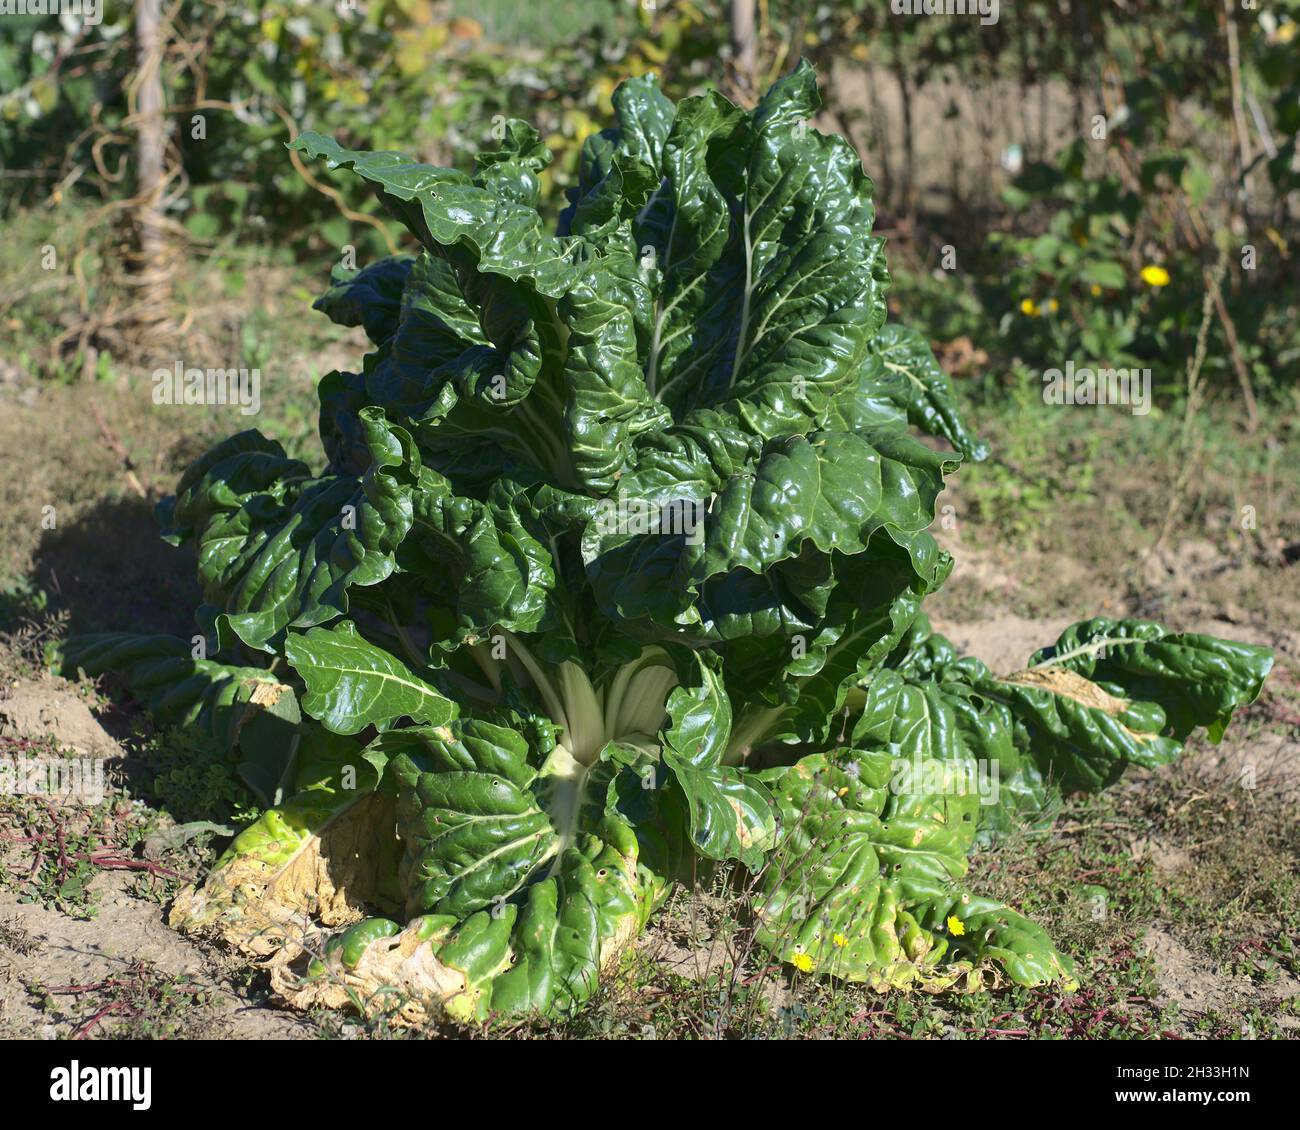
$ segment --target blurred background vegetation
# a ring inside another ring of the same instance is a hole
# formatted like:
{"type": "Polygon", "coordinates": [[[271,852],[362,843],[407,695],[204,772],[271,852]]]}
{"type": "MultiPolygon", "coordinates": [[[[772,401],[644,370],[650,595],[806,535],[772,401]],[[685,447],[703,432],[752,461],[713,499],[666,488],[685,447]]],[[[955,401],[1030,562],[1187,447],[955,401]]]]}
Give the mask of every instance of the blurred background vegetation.
{"type": "Polygon", "coordinates": [[[157,115],[142,107],[142,77],[149,68],[133,5],[106,0],[101,24],[88,25],[73,15],[0,18],[0,223],[18,234],[0,252],[7,284],[0,300],[10,359],[43,375],[103,372],[194,323],[194,301],[263,264],[304,265],[323,278],[326,257],[351,244],[361,260],[395,247],[400,236],[351,182],[322,182],[282,147],[300,129],[319,129],[359,148],[403,148],[433,163],[466,166],[500,114],[536,123],[556,156],[546,180],[547,208],[558,213],[584,138],[609,120],[611,92],[623,77],[655,70],[675,98],[714,84],[746,102],[802,55],[819,64],[827,94],[821,127],[848,134],[875,180],[898,280],[893,300],[933,335],[951,369],[994,389],[1023,365],[1157,363],[1156,382],[1175,395],[1201,326],[1201,296],[1208,288],[1214,307],[1204,371],[1208,382],[1236,386],[1252,426],[1260,399],[1293,393],[1297,361],[1295,209],[1300,180],[1300,0],[1274,0],[1253,10],[1217,0],[1041,0],[1002,5],[999,21],[893,14],[890,0],[528,0],[253,0],[161,0],[156,60],[163,102],[157,115]],[[169,317],[132,310],[145,203],[170,252],[161,264],[169,317]],[[162,184],[142,184],[139,134],[151,124],[162,133],[162,184]],[[732,9],[751,8],[753,41],[734,44],[732,9]],[[61,266],[49,270],[39,250],[50,244],[61,266]]]}

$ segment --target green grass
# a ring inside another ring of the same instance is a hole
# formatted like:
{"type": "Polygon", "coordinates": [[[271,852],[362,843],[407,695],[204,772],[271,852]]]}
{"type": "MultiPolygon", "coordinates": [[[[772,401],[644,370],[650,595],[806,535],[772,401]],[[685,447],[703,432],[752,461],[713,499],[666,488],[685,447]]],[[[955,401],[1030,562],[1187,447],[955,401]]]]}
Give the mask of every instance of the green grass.
{"type": "MultiPolygon", "coordinates": [[[[1077,531],[1070,511],[1086,507],[1111,540],[1117,534],[1127,543],[1159,531],[1170,492],[1186,457],[1181,403],[1158,405],[1147,417],[1110,407],[1055,407],[1042,403],[1040,382],[1023,370],[1012,374],[1005,386],[958,381],[956,387],[968,422],[993,448],[988,462],[964,466],[954,479],[965,505],[962,513],[981,542],[1040,548],[1075,547],[1077,531]]],[[[1246,534],[1253,544],[1271,536],[1289,541],[1300,537],[1300,478],[1292,470],[1300,456],[1300,432],[1293,412],[1279,408],[1261,435],[1245,436],[1235,402],[1225,396],[1205,406],[1193,422],[1193,481],[1179,500],[1177,533],[1246,534]],[[1242,531],[1242,506],[1254,506],[1256,529],[1242,531]]]]}
{"type": "MultiPolygon", "coordinates": [[[[185,819],[223,820],[242,815],[249,795],[234,779],[233,770],[212,765],[202,746],[170,732],[141,734],[127,743],[134,755],[105,771],[106,796],[98,803],[64,803],[42,796],[0,795],[0,889],[12,892],[20,903],[36,903],[76,919],[93,920],[99,913],[101,894],[97,879],[108,870],[129,873],[131,894],[156,902],[168,902],[185,883],[202,874],[214,859],[213,827],[177,828],[185,819]],[[125,781],[111,776],[125,771],[125,781]]],[[[52,738],[0,737],[0,757],[13,760],[70,756],[52,738]]]]}

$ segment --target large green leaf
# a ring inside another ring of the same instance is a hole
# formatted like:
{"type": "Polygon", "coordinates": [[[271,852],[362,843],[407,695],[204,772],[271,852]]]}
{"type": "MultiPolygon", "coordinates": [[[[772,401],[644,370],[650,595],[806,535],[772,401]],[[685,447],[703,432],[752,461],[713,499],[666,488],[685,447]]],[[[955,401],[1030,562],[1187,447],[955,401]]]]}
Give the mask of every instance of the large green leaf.
{"type": "Polygon", "coordinates": [[[1027,986],[1072,979],[1072,967],[1041,930],[1009,908],[970,895],[959,885],[975,835],[978,803],[966,777],[966,762],[929,759],[910,764],[885,751],[844,750],[808,756],[793,766],[761,774],[780,805],[781,841],[760,877],[761,891],[756,909],[757,938],[797,969],[867,983],[876,988],[979,988],[993,974],[1027,986]]]}
{"type": "Polygon", "coordinates": [[[710,577],[739,569],[757,573],[796,554],[807,540],[823,553],[862,554],[876,529],[908,535],[922,531],[933,521],[935,501],[943,488],[943,476],[957,465],[906,436],[882,431],[874,434],[822,433],[790,437],[769,445],[751,474],[732,476],[707,516],[701,549],[690,563],[687,582],[694,586],[710,577]]]}
{"type": "Polygon", "coordinates": [[[372,725],[383,730],[402,718],[442,726],[455,715],[456,706],[400,658],[360,636],[351,622],[344,621],[331,628],[318,628],[287,638],[284,653],[307,687],[302,708],[335,734],[356,734],[372,725]]]}
{"type": "Polygon", "coordinates": [[[884,663],[919,612],[923,598],[944,583],[952,561],[927,532],[910,536],[902,546],[882,532],[877,535],[865,553],[850,557],[837,554],[833,557],[835,582],[824,610],[809,630],[781,643],[784,652],[768,660],[763,682],[756,686],[757,697],[779,710],[765,730],[746,736],[751,743],[765,737],[821,741],[839,724],[848,693],[884,663]]]}
{"type": "Polygon", "coordinates": [[[572,231],[582,234],[588,214],[603,225],[610,208],[593,206],[609,179],[625,177],[629,161],[651,167],[661,183],[632,224],[635,247],[651,249],[652,313],[642,355],[648,388],[680,418],[688,410],[715,405],[758,436],[811,430],[836,389],[850,381],[884,315],[884,272],[879,240],[872,238],[871,184],[852,149],[842,139],[824,137],[808,126],[819,104],[812,68],[805,64],[778,82],[749,114],[714,93],[684,100],[671,117],[651,87],[635,87],[620,101],[620,128],[589,143],[572,231]]]}
{"type": "Polygon", "coordinates": [[[1165,711],[1169,734],[1180,740],[1197,727],[1205,727],[1215,742],[1221,737],[1236,707],[1254,702],[1274,661],[1268,648],[1192,633],[1172,633],[1157,623],[1133,619],[1114,621],[1101,616],[1072,625],[1058,639],[1055,645],[1037,652],[1029,660],[1031,667],[1062,667],[1090,679],[1117,696],[1158,704],[1165,711]]]}
{"type": "Polygon", "coordinates": [[[754,868],[774,843],[775,825],[771,798],[757,780],[721,763],[731,735],[731,711],[728,697],[719,674],[697,653],[674,650],[673,656],[679,684],[669,694],[666,705],[667,720],[661,734],[663,764],[670,775],[669,784],[681,792],[687,810],[690,839],[696,851],[710,860],[737,859],[754,868]]]}
{"type": "Polygon", "coordinates": [[[310,627],[336,618],[349,610],[348,588],[377,584],[394,569],[394,552],[410,528],[413,510],[411,491],[419,470],[419,457],[407,432],[389,425],[381,408],[364,408],[359,417],[371,463],[362,474],[311,479],[304,464],[287,458],[279,444],[247,431],[219,445],[187,470],[174,497],[161,507],[166,536],[175,543],[194,541],[199,556],[199,575],[223,647],[237,638],[250,647],[269,652],[281,643],[288,628],[310,627]]]}
{"type": "Polygon", "coordinates": [[[346,326],[362,325],[373,343],[379,345],[391,338],[397,328],[403,300],[403,293],[414,262],[410,256],[391,256],[377,260],[358,271],[336,266],[331,273],[331,288],[313,303],[313,308],[323,311],[336,323],[346,326]]]}
{"type": "MultiPolygon", "coordinates": [[[[408,358],[381,361],[376,394],[396,381],[420,390],[421,371],[428,376],[421,394],[401,396],[424,419],[447,416],[442,428],[422,433],[422,442],[444,447],[458,436],[472,435],[496,442],[526,458],[534,469],[561,484],[608,490],[626,457],[627,442],[648,420],[659,419],[641,377],[632,314],[641,286],[628,232],[618,239],[603,238],[599,246],[548,234],[535,207],[519,189],[518,169],[503,177],[495,159],[475,177],[412,162],[398,154],[352,152],[319,135],[307,133],[292,145],[337,167],[348,167],[371,183],[392,212],[411,228],[432,255],[445,264],[434,291],[409,301],[414,325],[443,321],[444,308],[469,303],[485,345],[465,349],[435,367],[419,353],[420,340],[411,338],[408,358]]],[[[520,137],[531,128],[512,122],[511,130],[520,137]]],[[[399,328],[393,352],[404,339],[399,328]]]]}
{"type": "Polygon", "coordinates": [[[1035,652],[1030,669],[996,677],[977,659],[961,659],[943,636],[919,631],[896,661],[896,671],[915,687],[937,686],[938,693],[970,703],[987,725],[982,738],[973,742],[979,756],[996,758],[1003,766],[1004,804],[986,815],[991,830],[1004,830],[1014,824],[1014,814],[1051,807],[1059,791],[1095,791],[1116,781],[1130,764],[1153,768],[1176,759],[1194,726],[1205,726],[1214,740],[1236,707],[1254,700],[1273,661],[1269,650],[1192,634],[1172,633],[1152,622],[1093,619],[1067,628],[1054,647],[1035,652]],[[1018,756],[1008,760],[1004,735],[1009,735],[1018,756]]]}
{"type": "Polygon", "coordinates": [[[499,361],[479,326],[478,317],[462,295],[454,269],[445,261],[425,253],[415,259],[405,282],[393,331],[380,350],[367,359],[365,384],[369,399],[414,426],[444,416],[452,407],[463,390],[473,394],[478,379],[491,378],[499,361]]]}
{"type": "MultiPolygon", "coordinates": [[[[676,526],[630,527],[589,524],[582,546],[588,577],[605,615],[632,621],[647,619],[663,627],[693,627],[715,639],[729,635],[724,618],[704,622],[703,612],[719,610],[718,598],[730,601],[730,615],[740,612],[733,593],[747,593],[751,609],[771,585],[770,577],[757,586],[745,574],[767,574],[808,547],[822,554],[861,555],[879,530],[910,551],[917,574],[933,573],[933,543],[919,537],[933,519],[935,501],[954,463],[904,435],[892,433],[815,433],[771,441],[752,467],[733,472],[702,515],[700,506],[685,510],[676,526]],[[720,583],[711,591],[703,586],[716,577],[720,583]]],[[[623,489],[627,498],[643,501],[652,513],[666,492],[661,484],[663,465],[655,465],[650,489],[643,492],[638,474],[629,476],[623,489]]],[[[677,496],[686,500],[696,489],[690,485],[677,496]]]]}
{"type": "Polygon", "coordinates": [[[653,188],[658,186],[663,164],[663,152],[676,112],[676,106],[660,90],[656,76],[646,75],[626,80],[615,90],[612,101],[619,125],[589,137],[583,145],[578,185],[567,191],[571,203],[560,218],[561,234],[599,231],[625,214],[625,201],[634,193],[628,183],[629,178],[649,175],[653,188]]]}
{"type": "Polygon", "coordinates": [[[595,992],[602,970],[640,928],[665,887],[642,863],[635,826],[621,808],[623,795],[638,797],[641,767],[651,768],[646,754],[631,747],[609,746],[592,766],[579,766],[561,746],[540,760],[521,733],[488,721],[465,719],[444,728],[427,727],[390,732],[375,743],[391,759],[391,779],[398,796],[398,827],[405,846],[402,874],[409,916],[434,915],[442,930],[430,947],[456,987],[440,1005],[459,1018],[531,1011],[557,1015],[568,1014],[595,992]]]}
{"type": "MultiPolygon", "coordinates": [[[[340,147],[333,139],[307,131],[289,145],[313,158],[323,158],[331,168],[349,168],[371,183],[389,211],[421,239],[428,250],[439,255],[454,250],[464,253],[467,259],[453,258],[453,265],[469,261],[478,272],[489,273],[514,281],[534,281],[539,292],[557,298],[579,273],[566,251],[568,245],[546,231],[536,207],[513,191],[501,191],[501,184],[494,177],[476,178],[459,171],[414,162],[398,152],[357,152],[340,147]]],[[[532,129],[523,123],[511,123],[512,131],[532,129]]]]}
{"type": "Polygon", "coordinates": [[[871,342],[871,354],[863,369],[858,386],[852,392],[870,418],[872,411],[880,411],[875,402],[884,400],[901,410],[909,422],[927,434],[946,438],[963,458],[979,461],[987,457],[989,447],[969,433],[960,417],[949,378],[937,362],[926,338],[919,331],[888,322],[871,342]]]}
{"type": "Polygon", "coordinates": [[[237,666],[194,657],[192,645],[174,637],[136,635],[129,633],[97,633],[77,637],[63,644],[61,666],[68,675],[80,670],[92,675],[112,675],[125,679],[159,725],[180,728],[198,727],[223,746],[240,749],[239,774],[264,804],[274,804],[297,753],[301,716],[294,691],[266,669],[237,666]]]}
{"type": "Polygon", "coordinates": [[[232,665],[194,657],[192,645],[176,637],[139,635],[118,632],[84,634],[62,644],[61,667],[68,675],[80,670],[90,675],[114,674],[125,679],[159,724],[180,727],[198,726],[232,746],[247,722],[264,710],[274,710],[290,729],[299,721],[294,694],[267,669],[232,665]]]}
{"type": "Polygon", "coordinates": [[[558,855],[561,839],[533,789],[539,775],[529,762],[529,744],[521,733],[479,720],[466,720],[450,729],[415,728],[393,731],[379,739],[380,747],[394,759],[393,774],[400,787],[399,830],[405,844],[402,884],[406,892],[408,917],[429,911],[463,917],[515,896],[541,866],[558,855]]]}
{"type": "Polygon", "coordinates": [[[1014,716],[1007,706],[980,693],[974,685],[961,679],[906,678],[893,670],[883,670],[873,675],[867,686],[864,704],[851,729],[854,747],[882,751],[909,762],[928,758],[963,762],[975,768],[979,799],[979,830],[982,843],[1031,822],[1039,821],[1054,809],[1059,792],[1049,787],[1037,762],[1016,746],[1014,716]]]}
{"type": "Polygon", "coordinates": [[[448,599],[454,601],[456,626],[452,644],[486,635],[495,626],[518,632],[534,632],[562,617],[552,552],[533,530],[541,530],[523,486],[508,478],[498,479],[489,490],[486,502],[453,494],[449,481],[425,468],[413,497],[414,510],[411,536],[398,554],[403,568],[421,578],[446,577],[448,599]]]}

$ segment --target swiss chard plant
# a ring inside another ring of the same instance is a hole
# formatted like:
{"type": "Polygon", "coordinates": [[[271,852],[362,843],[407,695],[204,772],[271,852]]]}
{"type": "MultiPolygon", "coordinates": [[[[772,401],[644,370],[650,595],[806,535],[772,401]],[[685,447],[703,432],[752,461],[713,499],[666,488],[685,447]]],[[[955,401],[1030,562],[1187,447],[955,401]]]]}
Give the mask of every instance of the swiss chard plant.
{"type": "Polygon", "coordinates": [[[1012,674],[996,675],[931,632],[921,607],[953,564],[928,531],[945,476],[985,451],[966,429],[922,332],[887,321],[884,241],[873,234],[872,186],[851,146],[808,126],[819,105],[813,70],[803,64],[747,112],[714,93],[672,104],[649,76],[624,82],[614,97],[618,124],[586,142],[580,180],[555,232],[538,215],[539,176],[550,156],[530,126],[512,120],[469,173],[303,135],[292,148],[366,181],[420,250],[336,273],[317,307],[374,343],[357,372],[331,372],[319,384],[323,466],[310,469],[254,430],[231,437],[192,465],[160,512],[168,539],[195,547],[204,596],[201,643],[121,634],[81,637],[65,649],[66,667],[123,674],[162,721],[203,728],[232,747],[267,809],[171,912],[177,926],[217,933],[272,962],[275,987],[294,1003],[390,1005],[406,1018],[443,1013],[465,1021],[528,1012],[563,1016],[583,1004],[675,884],[721,864],[751,875],[753,933],[793,969],[886,988],[941,990],[1073,981],[1072,964],[1030,920],[964,885],[971,850],[1017,824],[1047,819],[1062,793],[1103,788],[1129,767],[1167,764],[1197,726],[1217,740],[1236,707],[1255,698],[1272,661],[1266,650],[1132,620],[1082,621],[1012,674]]]}

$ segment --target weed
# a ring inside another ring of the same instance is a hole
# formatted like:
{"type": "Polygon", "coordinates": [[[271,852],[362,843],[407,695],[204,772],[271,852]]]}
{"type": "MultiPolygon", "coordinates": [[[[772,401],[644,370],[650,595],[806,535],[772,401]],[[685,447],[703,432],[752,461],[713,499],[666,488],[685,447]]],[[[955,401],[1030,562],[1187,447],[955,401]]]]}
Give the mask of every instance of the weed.
{"type": "Polygon", "coordinates": [[[201,1010],[213,1000],[212,991],[194,982],[190,977],[166,975],[149,962],[140,960],[131,962],[121,974],[90,983],[47,986],[38,982],[28,982],[28,991],[55,1024],[69,1026],[68,1039],[107,1038],[138,1040],[203,1037],[209,1024],[201,1010]]]}

